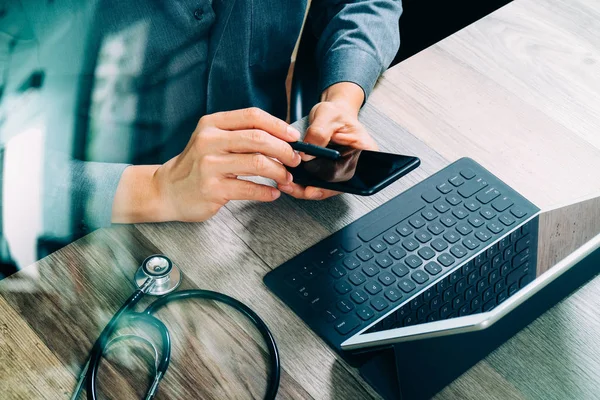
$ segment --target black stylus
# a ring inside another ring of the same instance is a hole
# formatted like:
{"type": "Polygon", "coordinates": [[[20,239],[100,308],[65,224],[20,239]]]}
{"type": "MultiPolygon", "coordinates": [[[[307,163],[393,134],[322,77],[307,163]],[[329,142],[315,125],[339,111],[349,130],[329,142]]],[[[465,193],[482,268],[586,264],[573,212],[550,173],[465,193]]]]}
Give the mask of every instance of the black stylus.
{"type": "Polygon", "coordinates": [[[303,152],[308,155],[319,157],[327,158],[332,160],[336,160],[340,158],[341,154],[336,150],[323,147],[299,141],[295,142],[291,142],[290,145],[294,150],[298,151],[303,152]]]}

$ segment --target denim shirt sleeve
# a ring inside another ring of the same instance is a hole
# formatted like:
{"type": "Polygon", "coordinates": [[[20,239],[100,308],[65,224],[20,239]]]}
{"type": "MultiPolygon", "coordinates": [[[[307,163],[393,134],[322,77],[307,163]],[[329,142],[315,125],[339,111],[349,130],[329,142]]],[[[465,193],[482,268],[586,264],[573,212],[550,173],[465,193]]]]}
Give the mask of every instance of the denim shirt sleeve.
{"type": "Polygon", "coordinates": [[[340,82],[352,82],[361,86],[367,99],[377,80],[393,60],[400,46],[399,27],[399,19],[402,13],[402,0],[313,0],[309,17],[314,31],[319,38],[316,51],[316,57],[319,70],[319,88],[321,92],[331,85],[340,82]]]}

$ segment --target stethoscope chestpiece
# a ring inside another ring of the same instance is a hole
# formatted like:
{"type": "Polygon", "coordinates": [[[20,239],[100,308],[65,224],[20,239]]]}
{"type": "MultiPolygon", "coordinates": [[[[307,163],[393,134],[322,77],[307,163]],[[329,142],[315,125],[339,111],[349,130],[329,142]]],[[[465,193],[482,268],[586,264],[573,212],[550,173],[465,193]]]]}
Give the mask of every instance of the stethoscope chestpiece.
{"type": "Polygon", "coordinates": [[[174,265],[170,259],[166,256],[161,254],[156,254],[146,258],[138,269],[135,275],[135,282],[138,288],[142,288],[149,278],[153,280],[153,283],[145,289],[145,293],[151,295],[160,296],[172,292],[178,287],[181,282],[182,276],[178,267],[174,265]]]}

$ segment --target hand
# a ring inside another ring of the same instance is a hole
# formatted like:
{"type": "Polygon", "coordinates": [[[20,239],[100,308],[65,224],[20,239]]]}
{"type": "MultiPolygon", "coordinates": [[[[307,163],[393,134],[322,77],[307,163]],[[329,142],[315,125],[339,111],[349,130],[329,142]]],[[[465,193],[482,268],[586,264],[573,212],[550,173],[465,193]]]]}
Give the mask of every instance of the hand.
{"type": "MultiPolygon", "coordinates": [[[[322,97],[323,101],[314,106],[309,115],[309,127],[303,141],[321,146],[327,146],[331,140],[338,144],[364,150],[377,150],[377,144],[364,127],[358,120],[358,112],[364,98],[364,93],[358,85],[347,82],[343,82],[332,86],[325,91],[322,97]]],[[[338,192],[314,187],[304,187],[293,182],[288,184],[278,185],[281,191],[297,198],[306,199],[323,199],[338,194],[338,192]]],[[[302,154],[302,160],[307,161],[315,157],[302,154]]]]}
{"type": "Polygon", "coordinates": [[[281,195],[276,188],[239,179],[238,176],[259,176],[272,179],[281,186],[292,182],[292,177],[283,164],[294,167],[300,163],[300,157],[287,142],[299,140],[300,134],[286,123],[257,108],[241,110],[213,114],[201,118],[186,147],[182,153],[160,166],[143,166],[127,168],[122,176],[113,205],[113,222],[204,221],[218,212],[221,207],[231,200],[242,200],[273,201],[281,195]],[[145,189],[136,182],[144,182],[149,187],[145,189]]]}

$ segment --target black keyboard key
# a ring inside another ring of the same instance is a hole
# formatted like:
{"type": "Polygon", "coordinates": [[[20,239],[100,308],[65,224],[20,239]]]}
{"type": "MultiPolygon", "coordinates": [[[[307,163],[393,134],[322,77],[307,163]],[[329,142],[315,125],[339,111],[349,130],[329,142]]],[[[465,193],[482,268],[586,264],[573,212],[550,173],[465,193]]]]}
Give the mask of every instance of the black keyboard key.
{"type": "Polygon", "coordinates": [[[488,287],[487,278],[485,278],[478,281],[476,287],[477,287],[477,291],[480,293],[482,292],[488,287]]]}
{"type": "Polygon", "coordinates": [[[418,267],[422,264],[422,260],[418,257],[415,255],[409,255],[405,260],[406,266],[407,264],[410,268],[414,269],[418,267]]]}
{"type": "Polygon", "coordinates": [[[457,220],[449,215],[445,215],[447,216],[442,216],[439,221],[447,227],[451,227],[457,223],[457,220]]]}
{"type": "Polygon", "coordinates": [[[427,228],[429,232],[430,232],[434,235],[438,235],[444,232],[446,230],[445,229],[438,221],[430,223],[427,228]]]}
{"type": "Polygon", "coordinates": [[[463,198],[468,198],[472,196],[479,191],[486,187],[489,184],[482,178],[478,178],[468,182],[460,188],[459,188],[458,192],[463,198]]]}
{"type": "Polygon", "coordinates": [[[461,176],[457,175],[452,177],[448,180],[453,186],[457,187],[463,184],[465,181],[461,176]]]}
{"type": "Polygon", "coordinates": [[[383,238],[388,244],[392,245],[398,242],[401,238],[401,236],[397,233],[391,230],[385,234],[384,233],[383,238]]]}
{"type": "Polygon", "coordinates": [[[477,200],[483,204],[486,204],[490,202],[500,196],[500,192],[495,188],[491,187],[479,193],[476,197],[477,200]]]}
{"type": "Polygon", "coordinates": [[[499,268],[503,260],[502,255],[503,254],[496,254],[492,259],[492,268],[495,269],[499,268]]]}
{"type": "Polygon", "coordinates": [[[403,292],[408,293],[409,293],[417,288],[416,287],[415,283],[410,280],[406,279],[404,279],[399,282],[398,286],[403,292]]]}
{"type": "Polygon", "coordinates": [[[363,291],[359,289],[354,291],[353,291],[350,296],[353,301],[358,304],[361,304],[368,300],[368,295],[363,291]]]}
{"type": "Polygon", "coordinates": [[[487,277],[491,270],[491,266],[489,262],[485,262],[487,263],[482,264],[480,268],[480,276],[483,277],[487,277]]]}
{"type": "Polygon", "coordinates": [[[497,300],[493,299],[484,304],[483,308],[483,312],[491,311],[496,305],[496,301],[497,300]]]}
{"type": "Polygon", "coordinates": [[[324,316],[327,322],[332,322],[338,319],[337,310],[333,311],[331,310],[333,309],[328,309],[323,312],[323,316],[324,316]]]}
{"type": "Polygon", "coordinates": [[[469,285],[473,285],[479,276],[478,271],[476,270],[474,271],[472,271],[467,277],[467,281],[469,285]]]}
{"type": "Polygon", "coordinates": [[[444,250],[448,247],[448,243],[442,239],[440,238],[435,238],[430,244],[432,248],[439,252],[443,251],[444,250]]]}
{"type": "Polygon", "coordinates": [[[425,206],[421,203],[415,202],[409,202],[400,209],[395,210],[389,214],[379,219],[358,233],[358,236],[364,241],[368,242],[412,215],[421,210],[425,206]]]}
{"type": "Polygon", "coordinates": [[[480,213],[485,219],[489,220],[493,218],[497,215],[496,212],[495,212],[489,208],[486,207],[486,208],[481,209],[480,213]]]}
{"type": "Polygon", "coordinates": [[[508,295],[511,296],[518,291],[518,285],[519,284],[515,283],[511,285],[508,290],[508,295]]]}
{"type": "Polygon", "coordinates": [[[375,240],[369,244],[372,250],[378,253],[379,253],[387,249],[387,246],[383,241],[379,240],[375,240]]]}
{"type": "Polygon", "coordinates": [[[411,277],[416,283],[421,284],[422,284],[428,281],[429,280],[429,276],[424,272],[420,270],[416,270],[411,276],[411,277]]]}
{"type": "Polygon", "coordinates": [[[459,316],[463,316],[468,314],[470,311],[469,305],[467,304],[461,307],[458,313],[459,316]]]}
{"type": "Polygon", "coordinates": [[[486,253],[484,252],[480,252],[475,258],[475,265],[478,266],[482,264],[486,259],[486,253]]]}
{"type": "Polygon", "coordinates": [[[496,280],[500,277],[499,271],[497,270],[492,270],[490,273],[489,277],[489,281],[491,285],[495,284],[496,280]]]}
{"type": "Polygon", "coordinates": [[[432,235],[425,230],[421,230],[416,233],[415,234],[415,238],[421,242],[422,243],[426,243],[430,240],[432,239],[432,235]]]}
{"type": "Polygon", "coordinates": [[[392,265],[394,263],[393,262],[390,256],[384,254],[382,255],[381,255],[376,258],[376,262],[380,267],[385,268],[386,268],[392,265]]]}
{"type": "Polygon", "coordinates": [[[478,240],[476,238],[472,237],[467,237],[462,242],[464,246],[470,250],[472,250],[476,249],[480,245],[478,240]]]}
{"type": "Polygon", "coordinates": [[[352,286],[345,281],[340,281],[336,283],[334,287],[337,292],[342,295],[347,293],[352,290],[352,286]]]}
{"type": "Polygon", "coordinates": [[[525,236],[516,241],[515,247],[515,251],[518,253],[525,249],[531,245],[531,237],[529,234],[525,236]]]}
{"type": "Polygon", "coordinates": [[[481,306],[481,300],[480,296],[476,296],[471,302],[471,309],[476,310],[480,308],[481,306]]]}
{"type": "Polygon", "coordinates": [[[491,204],[494,209],[499,212],[502,212],[506,210],[514,204],[514,202],[507,196],[502,196],[496,200],[491,204]]]}
{"type": "Polygon", "coordinates": [[[445,232],[443,236],[446,241],[452,244],[460,240],[461,236],[456,232],[452,231],[445,232]]]}
{"type": "Polygon", "coordinates": [[[509,215],[504,214],[499,217],[499,221],[504,225],[506,226],[510,226],[515,223],[515,220],[509,215]]]}
{"type": "Polygon", "coordinates": [[[497,234],[503,231],[504,229],[501,225],[495,222],[490,222],[492,223],[488,223],[487,228],[489,231],[495,234],[497,234]]]}
{"type": "Polygon", "coordinates": [[[403,277],[409,273],[410,271],[406,266],[401,264],[397,264],[392,267],[391,270],[395,275],[399,277],[403,277]]]}
{"type": "Polygon", "coordinates": [[[442,300],[440,296],[435,296],[430,302],[430,307],[432,310],[436,310],[441,306],[442,302],[442,300]]]}
{"type": "Polygon", "coordinates": [[[465,200],[464,205],[465,208],[472,212],[474,212],[480,209],[480,203],[473,199],[468,199],[470,200],[465,200]]]}
{"type": "Polygon", "coordinates": [[[520,269],[515,270],[507,275],[506,280],[507,285],[511,286],[515,283],[519,282],[519,281],[525,274],[521,268],[518,268],[520,269]]]}
{"type": "Polygon", "coordinates": [[[530,250],[529,248],[526,248],[515,256],[512,261],[513,267],[514,268],[521,266],[524,263],[529,260],[530,250]]]}
{"type": "Polygon", "coordinates": [[[372,309],[368,306],[362,306],[358,308],[357,307],[356,313],[362,320],[366,321],[370,319],[374,316],[374,313],[372,309]]]}
{"type": "Polygon", "coordinates": [[[336,261],[341,259],[345,257],[345,252],[341,250],[336,248],[337,249],[332,249],[329,253],[330,262],[331,261],[336,261]]]}
{"type": "Polygon", "coordinates": [[[434,311],[434,312],[427,316],[426,322],[434,322],[438,320],[439,320],[439,313],[436,311],[434,311]]]}
{"type": "Polygon", "coordinates": [[[501,266],[500,271],[501,276],[507,276],[510,271],[510,263],[508,262],[501,266]]]}
{"type": "Polygon", "coordinates": [[[453,189],[451,185],[446,182],[437,185],[438,192],[439,190],[442,194],[446,194],[452,191],[453,189]]]}
{"type": "Polygon", "coordinates": [[[420,320],[425,320],[425,319],[429,312],[430,311],[427,305],[422,305],[417,311],[417,319],[420,320]]]}
{"type": "Polygon", "coordinates": [[[456,227],[456,230],[464,236],[465,236],[472,232],[473,231],[473,227],[470,225],[464,222],[460,222],[456,227]]]}
{"type": "Polygon", "coordinates": [[[473,260],[472,260],[462,266],[462,272],[463,276],[467,276],[473,271],[476,269],[473,260]]]}
{"type": "Polygon", "coordinates": [[[446,201],[452,205],[455,206],[461,203],[462,200],[458,196],[454,194],[451,194],[446,197],[446,201]]]}
{"type": "Polygon", "coordinates": [[[289,276],[285,279],[285,280],[287,284],[291,286],[292,287],[298,287],[302,282],[302,281],[301,277],[297,274],[289,276]]]}
{"type": "Polygon", "coordinates": [[[452,301],[452,305],[454,310],[456,310],[460,309],[463,305],[465,301],[462,295],[458,295],[460,296],[456,296],[452,301]]]}
{"type": "Polygon", "coordinates": [[[447,267],[453,264],[455,261],[454,257],[447,253],[442,253],[437,259],[438,262],[445,267],[447,267]]]}
{"type": "Polygon", "coordinates": [[[444,201],[443,200],[436,202],[434,205],[434,207],[438,212],[443,213],[444,213],[450,209],[450,206],[444,201]]]}
{"type": "Polygon", "coordinates": [[[480,241],[485,242],[491,239],[491,235],[487,232],[483,230],[477,230],[479,231],[475,232],[475,235],[480,241]]]}
{"type": "Polygon", "coordinates": [[[410,315],[404,319],[404,326],[410,326],[415,324],[416,322],[416,316],[412,315],[410,315]]]}
{"type": "Polygon", "coordinates": [[[426,221],[421,217],[417,215],[409,219],[409,224],[416,229],[418,229],[422,227],[426,224],[426,221]]]}
{"type": "Polygon", "coordinates": [[[466,248],[465,248],[461,245],[454,245],[450,250],[451,253],[457,258],[461,258],[465,256],[468,252],[466,248]]]}
{"type": "Polygon", "coordinates": [[[477,228],[479,227],[485,223],[484,219],[476,215],[472,215],[468,220],[468,221],[473,227],[477,228]]]}
{"type": "Polygon", "coordinates": [[[356,252],[357,257],[363,261],[367,261],[374,257],[374,253],[370,250],[368,248],[364,248],[356,252]]]}
{"type": "Polygon", "coordinates": [[[423,294],[423,301],[428,304],[433,297],[434,297],[436,293],[436,289],[435,286],[433,286],[425,291],[423,294]]]}
{"type": "Polygon", "coordinates": [[[380,271],[380,269],[376,266],[372,264],[368,264],[368,265],[363,266],[362,270],[367,276],[371,277],[377,275],[380,271]]]}
{"type": "Polygon", "coordinates": [[[472,169],[468,168],[461,170],[460,174],[466,179],[469,180],[475,177],[476,174],[475,173],[472,169]]]}
{"type": "Polygon", "coordinates": [[[385,286],[388,286],[392,284],[396,281],[396,277],[393,275],[387,272],[384,272],[378,276],[378,280],[385,286]]]}
{"type": "Polygon", "coordinates": [[[501,304],[503,302],[507,299],[506,291],[501,292],[503,293],[498,294],[497,299],[497,304],[501,304]]]}
{"type": "Polygon", "coordinates": [[[402,243],[402,246],[408,251],[412,251],[416,250],[419,246],[419,244],[416,240],[412,238],[407,238],[409,239],[405,239],[402,243]]]}
{"type": "Polygon", "coordinates": [[[396,247],[391,248],[389,252],[389,253],[394,259],[398,260],[406,256],[407,254],[407,252],[405,250],[398,246],[394,246],[396,247]]]}
{"type": "Polygon", "coordinates": [[[420,307],[423,302],[423,299],[421,295],[418,295],[410,301],[410,306],[411,310],[415,310],[419,307],[420,307]]]}
{"type": "Polygon", "coordinates": [[[434,190],[426,190],[422,195],[423,200],[424,200],[428,203],[432,203],[437,200],[441,197],[439,192],[434,190]]]}
{"type": "Polygon", "coordinates": [[[426,220],[431,221],[437,218],[438,214],[434,210],[430,209],[425,209],[421,214],[426,220]]]}
{"type": "Polygon", "coordinates": [[[351,273],[350,273],[348,278],[351,283],[357,286],[365,282],[366,280],[366,278],[361,272],[355,271],[351,273]]]}
{"type": "Polygon", "coordinates": [[[341,300],[337,302],[337,308],[343,313],[347,313],[353,310],[355,306],[354,305],[353,303],[347,300],[341,300]]]}
{"type": "Polygon", "coordinates": [[[370,282],[365,285],[365,290],[371,294],[372,295],[374,295],[382,291],[383,289],[381,285],[376,282],[370,282]]]}
{"type": "Polygon", "coordinates": [[[494,297],[494,292],[492,287],[491,287],[487,289],[486,289],[483,294],[483,301],[484,303],[488,301],[489,299],[493,299],[494,297]]]}
{"type": "Polygon", "coordinates": [[[444,302],[448,302],[449,301],[453,298],[454,294],[454,289],[452,288],[447,288],[443,293],[442,297],[444,302]]]}
{"type": "Polygon", "coordinates": [[[467,210],[462,207],[456,207],[452,212],[452,213],[455,217],[459,219],[463,219],[467,217],[469,214],[467,210]]]}
{"type": "Polygon", "coordinates": [[[384,295],[389,301],[394,302],[398,301],[401,297],[402,299],[402,295],[398,289],[391,288],[384,291],[384,295]]]}
{"type": "Polygon", "coordinates": [[[440,309],[440,315],[442,319],[444,319],[448,317],[448,315],[450,315],[452,311],[452,307],[451,307],[450,303],[447,303],[443,305],[442,306],[440,309]]]}
{"type": "Polygon", "coordinates": [[[518,218],[522,218],[526,216],[527,214],[527,212],[526,212],[519,207],[517,206],[515,207],[513,207],[510,211],[514,216],[518,218]]]}
{"type": "Polygon", "coordinates": [[[338,265],[334,266],[329,269],[329,273],[332,277],[337,279],[342,277],[346,275],[347,272],[346,271],[342,266],[338,265]]]}
{"type": "Polygon", "coordinates": [[[377,297],[371,300],[371,306],[377,310],[377,311],[381,311],[388,307],[389,305],[385,299],[381,297],[377,297]]]}
{"type": "Polygon", "coordinates": [[[426,246],[419,249],[418,254],[422,259],[427,260],[428,260],[434,257],[435,255],[435,251],[434,251],[429,247],[426,246]]]}
{"type": "Polygon", "coordinates": [[[469,287],[465,292],[465,298],[467,301],[471,300],[475,295],[476,297],[477,292],[475,288],[476,287],[469,287]]]}
{"type": "Polygon", "coordinates": [[[497,293],[501,292],[502,291],[506,288],[506,284],[504,280],[505,279],[500,279],[499,281],[495,283],[494,287],[494,291],[497,293]]]}
{"type": "Polygon", "coordinates": [[[346,267],[347,269],[352,270],[358,268],[361,264],[359,261],[359,260],[352,256],[350,256],[345,259],[344,259],[343,263],[346,267]]]}
{"type": "Polygon", "coordinates": [[[455,292],[459,294],[463,292],[466,288],[467,286],[465,278],[461,279],[455,284],[455,292]]]}
{"type": "Polygon", "coordinates": [[[357,249],[362,245],[361,241],[355,238],[351,237],[347,237],[342,240],[342,248],[347,252],[351,252],[357,249]]]}
{"type": "Polygon", "coordinates": [[[402,224],[396,228],[396,230],[401,236],[405,237],[411,234],[413,231],[412,227],[405,223],[402,224]]]}
{"type": "Polygon", "coordinates": [[[462,271],[459,269],[451,273],[449,278],[449,282],[451,286],[455,284],[462,276],[462,271]]]}
{"type": "Polygon", "coordinates": [[[355,317],[351,316],[350,316],[338,322],[334,325],[338,333],[342,335],[346,335],[355,329],[360,326],[361,323],[359,319],[355,317]]]}

